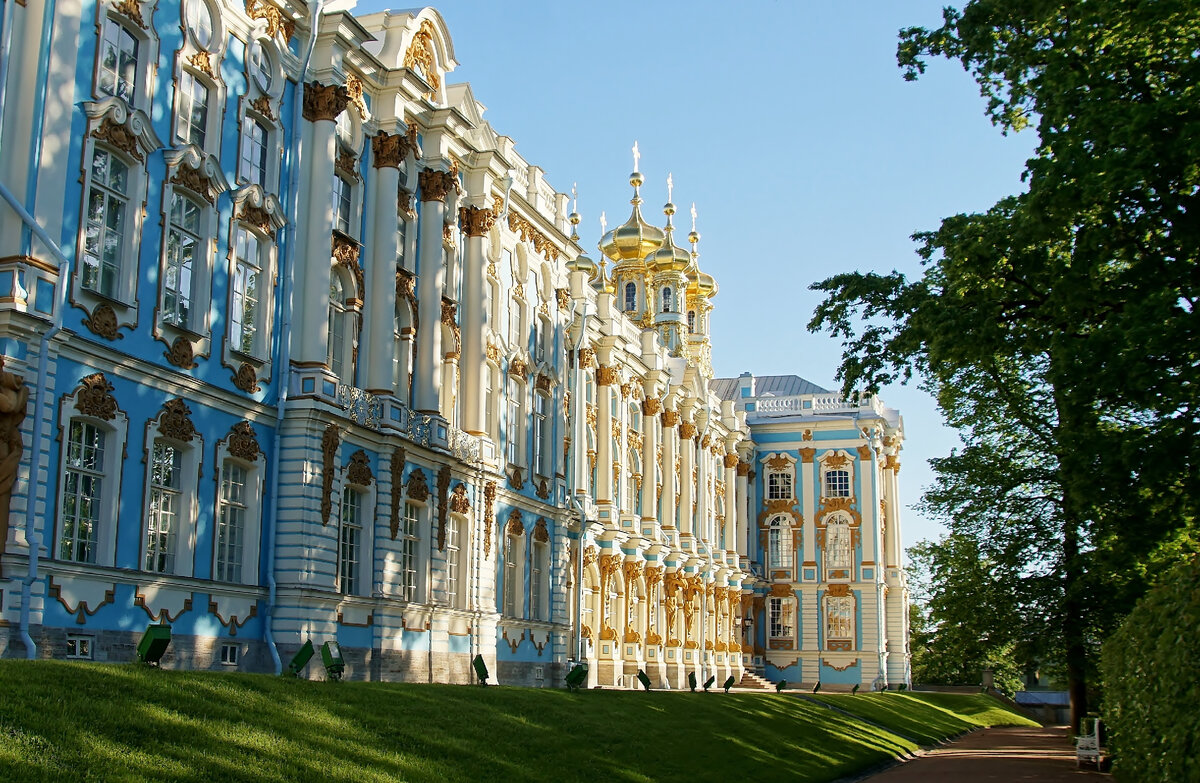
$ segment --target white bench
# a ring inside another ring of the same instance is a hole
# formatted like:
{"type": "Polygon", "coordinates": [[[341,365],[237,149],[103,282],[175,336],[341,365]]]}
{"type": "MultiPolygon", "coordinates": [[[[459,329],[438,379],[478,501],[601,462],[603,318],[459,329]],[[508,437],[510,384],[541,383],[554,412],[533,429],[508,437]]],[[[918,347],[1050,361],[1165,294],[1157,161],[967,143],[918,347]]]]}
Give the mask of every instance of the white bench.
{"type": "Polygon", "coordinates": [[[1085,730],[1090,720],[1091,724],[1091,731],[1077,736],[1076,741],[1077,768],[1080,768],[1084,761],[1090,761],[1099,767],[1103,754],[1100,742],[1101,722],[1100,718],[1084,718],[1080,728],[1085,730]]]}

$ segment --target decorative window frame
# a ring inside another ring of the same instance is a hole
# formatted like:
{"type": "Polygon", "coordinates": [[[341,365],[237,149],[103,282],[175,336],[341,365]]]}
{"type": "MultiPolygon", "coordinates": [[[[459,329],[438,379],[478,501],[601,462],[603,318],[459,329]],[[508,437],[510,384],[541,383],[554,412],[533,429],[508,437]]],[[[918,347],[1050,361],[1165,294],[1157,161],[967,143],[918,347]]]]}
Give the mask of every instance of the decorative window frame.
{"type": "Polygon", "coordinates": [[[510,358],[508,372],[505,376],[505,415],[504,420],[505,458],[509,466],[525,468],[529,459],[527,435],[529,419],[529,384],[521,371],[523,363],[510,358]],[[517,405],[516,416],[512,415],[511,402],[517,405]]]}
{"type": "Polygon", "coordinates": [[[794,504],[796,500],[796,466],[797,460],[789,454],[783,453],[773,453],[765,456],[759,461],[764,464],[763,477],[763,496],[765,501],[790,501],[794,504]],[[790,492],[780,497],[773,497],[771,490],[771,476],[779,476],[784,478],[790,487],[790,492]]]}
{"type": "Polygon", "coordinates": [[[98,517],[103,525],[97,536],[97,554],[94,565],[114,567],[116,559],[117,522],[128,430],[128,415],[118,407],[112,394],[113,388],[102,372],[85,377],[72,392],[61,397],[58,408],[59,477],[55,501],[55,526],[53,544],[54,558],[62,562],[81,562],[73,560],[64,560],[59,556],[64,519],[63,498],[63,482],[67,469],[67,447],[71,422],[77,420],[105,429],[107,440],[102,473],[104,480],[98,517]]]}
{"type": "Polygon", "coordinates": [[[143,462],[144,466],[141,537],[139,551],[138,570],[168,576],[189,577],[193,575],[195,564],[200,481],[203,471],[204,441],[192,423],[190,410],[182,398],[175,398],[166,402],[154,418],[147,420],[143,436],[143,462]],[[181,455],[181,475],[178,489],[180,504],[176,520],[174,561],[176,566],[172,572],[152,571],[146,568],[150,510],[152,494],[153,448],[159,442],[178,449],[181,455]]]}
{"type": "MultiPolygon", "coordinates": [[[[397,578],[385,584],[384,590],[392,597],[412,605],[429,603],[430,599],[431,571],[431,548],[436,525],[432,505],[427,501],[405,496],[400,501],[400,524],[395,541],[396,562],[401,567],[393,573],[397,578]],[[403,567],[403,542],[405,538],[403,531],[405,509],[406,505],[410,505],[417,511],[414,524],[415,536],[415,546],[413,556],[414,584],[412,596],[406,600],[403,567]]],[[[400,492],[401,488],[396,487],[392,492],[400,492]]]]}
{"type": "MultiPolygon", "coordinates": [[[[472,550],[470,530],[471,528],[470,519],[465,513],[447,512],[446,543],[444,561],[447,578],[447,584],[443,586],[443,595],[448,594],[448,582],[450,562],[450,549],[451,531],[456,529],[458,544],[457,548],[459,560],[457,564],[457,589],[454,601],[446,597],[445,604],[450,609],[466,609],[468,594],[469,576],[471,572],[470,561],[470,554],[472,550]]],[[[432,535],[436,536],[436,524],[432,535]]]]}
{"type": "Polygon", "coordinates": [[[539,518],[530,535],[532,540],[529,548],[530,552],[530,618],[537,621],[547,622],[551,621],[552,607],[552,546],[547,519],[539,518]],[[541,577],[540,590],[533,580],[534,569],[539,570],[541,577]]]}
{"type": "Polygon", "coordinates": [[[856,467],[855,456],[842,449],[826,451],[819,459],[819,472],[818,476],[820,496],[823,502],[830,500],[843,500],[847,498],[853,503],[855,496],[856,467]],[[835,496],[826,494],[826,475],[832,471],[845,471],[848,475],[849,494],[844,496],[840,495],[835,496]]]}
{"type": "Polygon", "coordinates": [[[225,52],[229,38],[222,11],[206,0],[185,0],[178,4],[182,46],[176,51],[173,72],[171,135],[172,144],[178,149],[191,145],[191,139],[180,136],[180,111],[183,98],[182,83],[185,72],[209,90],[205,123],[204,153],[219,154],[222,142],[221,135],[228,89],[220,73],[220,62],[225,52]],[[200,46],[186,21],[188,5],[199,2],[207,7],[213,26],[210,46],[206,48],[200,46]]]}
{"type": "Polygon", "coordinates": [[[374,563],[376,528],[379,520],[386,516],[378,506],[378,484],[370,467],[370,461],[363,448],[356,448],[348,441],[342,444],[344,452],[354,448],[345,462],[339,469],[334,494],[337,499],[338,524],[332,530],[334,537],[334,560],[336,567],[333,589],[341,595],[362,597],[375,595],[379,592],[374,563]],[[359,589],[353,593],[341,593],[342,562],[341,549],[341,536],[343,524],[343,502],[344,492],[349,489],[360,495],[360,515],[359,527],[362,538],[359,547],[356,579],[359,589]]]}
{"type": "Polygon", "coordinates": [[[194,369],[196,356],[205,357],[211,355],[211,335],[210,310],[216,251],[214,238],[218,235],[220,217],[216,202],[229,188],[216,157],[204,154],[198,147],[190,145],[179,150],[168,150],[163,154],[168,169],[163,188],[160,211],[162,230],[159,258],[159,277],[157,301],[152,335],[168,347],[164,357],[180,369],[194,369]],[[165,286],[171,206],[176,190],[202,207],[200,238],[191,274],[192,297],[189,306],[192,322],[186,327],[165,321],[165,286]]]}
{"type": "Polygon", "coordinates": [[[156,4],[129,3],[125,0],[100,0],[96,4],[96,51],[92,77],[91,94],[99,103],[111,99],[125,103],[124,99],[101,92],[99,86],[100,65],[103,54],[103,38],[106,25],[112,24],[119,25],[139,42],[139,52],[135,93],[127,106],[144,111],[150,106],[154,89],[153,81],[157,71],[159,41],[153,21],[156,4]]]}
{"type": "Polygon", "coordinates": [[[852,580],[855,569],[856,553],[860,538],[860,526],[856,525],[854,518],[846,511],[835,511],[823,517],[821,526],[818,532],[819,544],[822,560],[822,569],[829,581],[840,580],[848,581],[852,580]],[[837,526],[844,526],[849,538],[850,562],[844,565],[833,564],[828,553],[829,534],[830,528],[837,526]]]}
{"type": "Polygon", "coordinates": [[[513,508],[504,529],[504,543],[503,556],[499,558],[501,570],[501,604],[499,608],[501,615],[513,618],[527,618],[527,590],[525,568],[528,555],[527,532],[519,509],[513,508]],[[510,600],[512,604],[510,613],[510,600]]]}
{"type": "Polygon", "coordinates": [[[261,34],[247,41],[245,63],[247,91],[239,100],[237,115],[238,138],[235,170],[238,187],[253,184],[242,175],[242,152],[244,141],[244,123],[247,118],[261,123],[267,131],[266,146],[267,150],[263,189],[268,193],[276,194],[280,193],[281,160],[283,133],[281,97],[286,83],[280,50],[272,38],[261,34]],[[269,89],[264,91],[255,76],[251,58],[254,51],[261,51],[268,59],[270,80],[269,89]]]}
{"type": "MultiPolygon", "coordinates": [[[[343,234],[358,243],[362,229],[363,191],[363,179],[360,171],[365,141],[363,122],[357,111],[350,111],[356,105],[352,102],[337,116],[334,142],[335,156],[334,177],[342,179],[350,188],[350,205],[347,225],[345,229],[339,228],[336,204],[333,204],[334,232],[343,234]]],[[[332,180],[330,186],[332,195],[332,180]]]]}
{"type": "Polygon", "coordinates": [[[797,626],[797,604],[795,595],[790,585],[777,585],[767,597],[765,622],[768,645],[769,649],[793,649],[795,645],[797,626]],[[773,614],[778,607],[779,623],[774,622],[773,614]]]}
{"type": "Polygon", "coordinates": [[[216,442],[214,450],[214,501],[213,505],[211,574],[214,581],[224,581],[217,578],[218,547],[221,504],[221,489],[227,464],[235,463],[246,472],[246,514],[244,522],[241,577],[236,583],[253,586],[259,585],[259,567],[263,504],[268,463],[260,447],[254,430],[247,420],[234,425],[226,436],[216,442]]]}
{"type": "Polygon", "coordinates": [[[146,161],[149,154],[161,146],[147,115],[140,110],[130,109],[120,98],[110,97],[98,102],[85,102],[82,106],[87,119],[81,153],[81,179],[80,216],[76,258],[81,259],[84,254],[87,230],[87,207],[92,181],[92,162],[97,146],[118,157],[129,168],[126,196],[127,219],[121,249],[121,261],[115,293],[111,296],[83,287],[81,274],[72,275],[71,304],[89,314],[82,322],[94,333],[109,340],[121,339],[120,328],[136,328],[138,321],[138,289],[140,241],[143,230],[148,184],[146,161]]]}
{"type": "Polygon", "coordinates": [[[790,579],[791,572],[795,571],[795,563],[797,551],[792,517],[786,514],[776,514],[770,518],[767,524],[767,572],[778,570],[789,572],[784,578],[790,579]],[[776,564],[773,558],[774,550],[771,539],[772,534],[777,532],[781,549],[786,546],[787,550],[787,557],[784,564],[776,564]]]}
{"type": "Polygon", "coordinates": [[[852,651],[857,649],[857,626],[860,610],[857,593],[846,583],[830,585],[823,593],[821,599],[821,631],[824,651],[852,651]],[[832,612],[836,606],[841,609],[849,604],[849,635],[841,635],[835,636],[831,634],[831,626],[832,612]]]}
{"type": "Polygon", "coordinates": [[[282,205],[276,197],[267,193],[258,185],[246,185],[233,192],[225,264],[229,283],[225,302],[227,314],[233,312],[234,284],[236,265],[236,240],[239,229],[245,230],[249,236],[258,242],[262,281],[259,291],[258,314],[260,321],[256,326],[254,350],[249,354],[234,348],[231,319],[226,317],[221,361],[222,365],[233,371],[232,381],[235,387],[248,394],[257,393],[261,384],[269,383],[272,375],[271,349],[278,256],[276,232],[287,224],[282,205]]]}

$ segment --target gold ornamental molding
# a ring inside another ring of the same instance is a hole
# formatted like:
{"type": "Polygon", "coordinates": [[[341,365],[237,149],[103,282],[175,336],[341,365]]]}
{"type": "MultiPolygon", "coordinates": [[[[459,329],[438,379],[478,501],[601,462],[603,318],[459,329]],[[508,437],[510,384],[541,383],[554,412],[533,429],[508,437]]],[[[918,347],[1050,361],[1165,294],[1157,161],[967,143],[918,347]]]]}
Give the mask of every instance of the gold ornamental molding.
{"type": "Polygon", "coordinates": [[[496,219],[495,213],[490,209],[471,206],[467,206],[459,208],[459,220],[462,228],[468,237],[484,237],[492,228],[496,219]]]}
{"type": "Polygon", "coordinates": [[[421,192],[420,197],[422,202],[443,201],[452,188],[457,188],[457,182],[451,173],[435,169],[425,168],[419,172],[419,187],[421,192]]]}
{"type": "Polygon", "coordinates": [[[731,469],[737,468],[740,463],[738,455],[734,453],[724,455],[724,468],[731,469]]]}
{"type": "Polygon", "coordinates": [[[551,240],[538,230],[526,219],[510,211],[508,217],[508,226],[510,230],[518,234],[523,242],[532,242],[534,252],[541,256],[548,262],[554,262],[558,260],[561,254],[560,250],[551,240]]]}
{"type": "Polygon", "coordinates": [[[496,481],[490,480],[484,485],[484,498],[485,508],[484,515],[485,519],[484,530],[484,552],[485,558],[490,557],[491,540],[491,536],[495,511],[494,506],[497,489],[496,481]]]}
{"type": "Polygon", "coordinates": [[[340,444],[340,434],[336,424],[330,423],[326,428],[322,436],[321,444],[322,454],[322,494],[320,506],[321,519],[323,527],[328,524],[332,510],[332,501],[331,497],[334,474],[334,461],[336,452],[340,444]]]}
{"type": "Polygon", "coordinates": [[[449,508],[452,513],[465,515],[470,513],[471,509],[471,505],[468,497],[466,485],[460,481],[453,489],[450,494],[449,501],[449,508]]]}
{"type": "Polygon", "coordinates": [[[390,535],[392,540],[396,539],[399,530],[400,514],[400,503],[403,490],[403,474],[406,458],[406,453],[404,447],[396,447],[393,452],[390,462],[391,495],[390,500],[390,535]]]}
{"type": "Polygon", "coordinates": [[[315,80],[305,84],[303,96],[302,114],[305,120],[312,122],[323,121],[335,122],[338,116],[344,111],[350,100],[349,93],[344,85],[323,85],[315,80]]]}
{"type": "Polygon", "coordinates": [[[438,550],[445,551],[446,527],[447,516],[449,509],[449,488],[452,478],[452,468],[447,464],[439,469],[436,480],[437,496],[438,538],[438,550]]]}
{"type": "Polygon", "coordinates": [[[619,381],[618,373],[615,367],[600,365],[596,371],[596,382],[598,386],[607,386],[616,385],[619,381]]]}
{"type": "Polygon", "coordinates": [[[416,468],[410,473],[405,487],[407,496],[412,500],[423,503],[427,501],[430,495],[430,491],[424,471],[420,468],[416,468]]]}
{"type": "Polygon", "coordinates": [[[228,433],[226,444],[230,456],[250,462],[256,462],[260,454],[262,453],[253,428],[249,421],[244,420],[235,424],[228,433]]]}
{"type": "Polygon", "coordinates": [[[182,397],[164,402],[159,418],[158,429],[164,437],[186,443],[191,442],[196,436],[197,432],[191,418],[191,412],[182,397]]]}
{"type": "Polygon", "coordinates": [[[435,31],[432,22],[427,19],[422,21],[420,28],[414,35],[405,53],[403,61],[403,67],[410,70],[419,70],[432,89],[436,92],[440,87],[440,78],[437,70],[435,49],[433,44],[435,31]]]}
{"type": "Polygon", "coordinates": [[[815,448],[801,448],[799,451],[803,464],[811,464],[814,462],[816,450],[815,448]]]}
{"type": "Polygon", "coordinates": [[[381,131],[371,139],[372,147],[372,164],[375,169],[386,167],[399,168],[405,161],[410,150],[409,142],[406,136],[398,134],[390,134],[381,131]]]}
{"type": "Polygon", "coordinates": [[[830,470],[839,470],[849,468],[850,464],[850,458],[844,454],[834,452],[822,456],[821,461],[823,468],[830,470]]]}
{"type": "Polygon", "coordinates": [[[661,414],[662,424],[663,428],[673,428],[679,424],[680,414],[675,410],[663,410],[661,414]]]}
{"type": "Polygon", "coordinates": [[[351,484],[363,487],[369,487],[375,479],[369,464],[369,459],[364,449],[357,449],[350,457],[346,469],[346,480],[351,484]]]}
{"type": "MultiPolygon", "coordinates": [[[[245,0],[246,15],[252,19],[262,19],[267,21],[267,33],[272,38],[281,33],[289,43],[295,31],[294,21],[286,18],[280,10],[269,4],[264,0],[245,0]]],[[[131,0],[136,3],[141,0],[131,0]]]]}
{"type": "Polygon", "coordinates": [[[114,419],[118,410],[116,399],[112,394],[114,388],[101,371],[81,378],[79,389],[76,394],[75,407],[82,414],[107,421],[114,419]]]}

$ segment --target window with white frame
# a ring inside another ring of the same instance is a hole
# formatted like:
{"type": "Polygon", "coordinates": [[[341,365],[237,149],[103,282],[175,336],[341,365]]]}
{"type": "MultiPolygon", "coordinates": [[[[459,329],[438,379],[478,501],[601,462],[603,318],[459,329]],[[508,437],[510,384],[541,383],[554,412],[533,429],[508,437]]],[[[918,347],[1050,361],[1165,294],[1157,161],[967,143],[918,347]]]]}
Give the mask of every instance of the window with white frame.
{"type": "Polygon", "coordinates": [[[627,312],[635,311],[637,308],[637,285],[633,282],[629,282],[625,285],[624,292],[624,310],[627,312]]]}
{"type": "Polygon", "coordinates": [[[361,590],[360,565],[361,565],[363,525],[362,493],[354,485],[343,488],[339,537],[339,551],[338,588],[341,593],[350,595],[359,594],[361,590]]]}
{"type": "Polygon", "coordinates": [[[334,177],[332,196],[332,204],[334,219],[333,228],[347,235],[351,235],[352,213],[352,202],[353,186],[347,178],[339,174],[334,177]]]}
{"type": "Polygon", "coordinates": [[[264,356],[266,347],[263,321],[266,310],[264,279],[264,258],[263,241],[255,234],[239,224],[235,231],[234,251],[231,272],[229,322],[231,348],[245,355],[259,357],[264,356]]]}
{"type": "Polygon", "coordinates": [[[269,146],[269,132],[265,124],[252,116],[246,115],[242,121],[238,176],[241,181],[267,188],[267,154],[269,146]]]}
{"type": "Polygon", "coordinates": [[[850,569],[853,564],[853,549],[851,529],[846,520],[840,517],[834,517],[827,522],[825,539],[826,565],[828,569],[850,569]]]}
{"type": "Polygon", "coordinates": [[[769,567],[773,569],[793,569],[793,539],[790,518],[786,515],[777,515],[771,520],[768,533],[769,567]]]}
{"type": "Polygon", "coordinates": [[[327,363],[332,373],[347,383],[352,384],[352,368],[349,361],[350,351],[349,343],[350,335],[350,315],[348,299],[352,296],[350,286],[340,269],[335,267],[331,272],[328,312],[328,330],[327,363]]]}
{"type": "Polygon", "coordinates": [[[827,497],[851,497],[850,484],[850,472],[847,470],[827,470],[824,474],[824,495],[827,497]]]}
{"type": "Polygon", "coordinates": [[[78,634],[67,634],[66,639],[66,658],[70,659],[85,660],[93,660],[93,636],[78,634]]]}
{"type": "Polygon", "coordinates": [[[394,338],[392,359],[393,363],[393,386],[399,399],[407,403],[410,397],[409,392],[411,386],[414,326],[409,303],[398,296],[395,305],[394,338]]]}
{"type": "Polygon", "coordinates": [[[220,488],[218,500],[216,552],[214,578],[220,581],[233,582],[242,582],[249,510],[250,473],[243,464],[231,459],[226,459],[221,466],[220,488]]]}
{"type": "Polygon", "coordinates": [[[668,313],[672,311],[673,307],[673,289],[669,286],[664,286],[661,292],[661,308],[663,313],[668,313]]]}
{"type": "Polygon", "coordinates": [[[503,583],[503,614],[510,617],[518,616],[519,607],[518,602],[520,583],[522,577],[520,570],[522,549],[520,537],[511,535],[507,536],[504,560],[503,583]]]}
{"type": "Polygon", "coordinates": [[[535,540],[532,547],[531,570],[531,585],[532,619],[539,620],[549,620],[548,612],[549,548],[549,543],[535,540]]]}
{"type": "Polygon", "coordinates": [[[506,435],[506,458],[509,463],[515,465],[524,465],[523,435],[524,429],[524,385],[518,378],[510,376],[508,380],[506,435]]]}
{"type": "Polygon", "coordinates": [[[405,501],[399,534],[400,544],[400,570],[399,577],[400,599],[411,602],[418,600],[418,578],[420,515],[422,507],[415,503],[405,501]]]}
{"type": "Polygon", "coordinates": [[[255,41],[249,47],[249,53],[247,61],[248,70],[255,85],[265,96],[274,93],[275,81],[275,62],[273,57],[263,41],[255,41]]]}
{"type": "Polygon", "coordinates": [[[206,266],[204,258],[204,242],[201,237],[204,207],[191,198],[173,191],[170,204],[162,296],[162,317],[165,322],[182,328],[195,330],[197,324],[193,323],[192,307],[193,299],[193,274],[198,262],[201,269],[206,266]]]}
{"type": "Polygon", "coordinates": [[[152,445],[146,531],[144,571],[171,574],[175,573],[177,540],[183,518],[183,455],[180,447],[162,439],[156,439],[152,445]]]}
{"type": "Polygon", "coordinates": [[[461,560],[460,523],[458,519],[451,517],[446,521],[446,537],[445,541],[446,563],[446,578],[445,585],[446,605],[455,608],[459,607],[460,577],[461,560]]]}
{"type": "Polygon", "coordinates": [[[544,361],[547,354],[546,343],[549,333],[549,329],[548,322],[540,316],[535,319],[533,341],[534,339],[535,361],[540,362],[544,361]]]}
{"type": "Polygon", "coordinates": [[[62,497],[62,517],[59,544],[59,559],[87,563],[97,563],[101,520],[105,505],[107,454],[109,432],[101,426],[85,420],[73,419],[68,425],[62,497]]]}
{"type": "Polygon", "coordinates": [[[212,11],[204,0],[188,0],[184,5],[184,20],[188,32],[197,46],[204,50],[209,50],[213,43],[214,33],[214,23],[212,11]]]}
{"type": "Polygon", "coordinates": [[[827,595],[825,599],[826,605],[826,640],[854,640],[854,617],[855,601],[853,596],[835,596],[827,595]]]}
{"type": "Polygon", "coordinates": [[[176,139],[185,144],[192,144],[204,149],[207,138],[210,92],[209,87],[200,79],[188,70],[184,70],[180,76],[177,89],[178,103],[175,131],[176,139]]]}
{"type": "Polygon", "coordinates": [[[489,438],[495,443],[499,443],[499,401],[501,385],[501,374],[498,366],[489,362],[486,366],[485,401],[485,430],[489,438]]]}
{"type": "Polygon", "coordinates": [[[124,24],[106,16],[103,23],[100,46],[100,53],[97,74],[97,91],[101,94],[120,98],[130,105],[136,105],[141,74],[140,54],[141,42],[124,24]]]}
{"type": "Polygon", "coordinates": [[[523,307],[521,301],[515,298],[510,298],[509,311],[509,337],[510,345],[514,347],[522,347],[523,323],[523,307]]]}
{"type": "Polygon", "coordinates": [[[792,599],[783,597],[769,597],[768,602],[768,628],[770,639],[789,639],[794,637],[793,613],[794,609],[792,599]]]}
{"type": "Polygon", "coordinates": [[[86,289],[110,298],[117,298],[121,295],[123,266],[126,250],[129,215],[130,172],[128,165],[114,152],[98,146],[93,151],[91,160],[82,263],[81,286],[86,289]]]}
{"type": "Polygon", "coordinates": [[[547,412],[549,401],[547,396],[540,392],[534,392],[533,430],[534,468],[538,475],[549,476],[551,472],[550,463],[549,425],[547,412]]]}
{"type": "MultiPolygon", "coordinates": [[[[397,259],[398,265],[402,268],[406,268],[405,261],[406,251],[406,242],[408,218],[406,212],[403,207],[398,206],[397,233],[397,259]]],[[[401,177],[403,178],[404,174],[402,169],[401,177]]]]}
{"type": "Polygon", "coordinates": [[[789,500],[793,498],[793,476],[790,470],[783,471],[769,470],[767,474],[767,499],[772,500],[789,500]]]}

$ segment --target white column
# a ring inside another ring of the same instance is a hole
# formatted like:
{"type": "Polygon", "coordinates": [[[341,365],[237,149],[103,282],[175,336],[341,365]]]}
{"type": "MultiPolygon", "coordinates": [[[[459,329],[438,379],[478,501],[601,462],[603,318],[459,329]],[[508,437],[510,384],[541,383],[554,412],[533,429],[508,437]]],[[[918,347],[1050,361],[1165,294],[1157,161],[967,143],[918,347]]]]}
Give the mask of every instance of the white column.
{"type": "Polygon", "coordinates": [[[736,469],[739,461],[734,445],[734,441],[730,439],[728,446],[729,450],[724,457],[724,485],[725,489],[724,506],[725,515],[724,526],[724,549],[727,554],[725,562],[730,565],[737,565],[736,555],[737,547],[737,479],[736,469]]]}
{"type": "Polygon", "coordinates": [[[596,372],[598,417],[596,444],[597,448],[596,491],[596,499],[599,504],[614,501],[614,492],[612,468],[612,396],[616,379],[616,371],[613,367],[600,365],[596,372]]]}
{"type": "Polygon", "coordinates": [[[736,514],[736,539],[740,556],[750,558],[753,551],[750,535],[751,526],[750,519],[749,492],[749,481],[748,474],[751,467],[748,458],[752,453],[744,449],[739,454],[739,462],[736,468],[736,499],[737,503],[736,514]]]}
{"type": "Polygon", "coordinates": [[[399,166],[403,162],[407,139],[403,136],[381,132],[372,139],[374,175],[369,202],[373,206],[368,247],[370,258],[367,273],[370,281],[366,296],[363,354],[366,360],[364,380],[366,389],[378,393],[394,392],[392,377],[396,285],[396,264],[399,253],[398,240],[399,217],[396,203],[399,186],[399,166]]]}
{"type": "Polygon", "coordinates": [[[693,538],[695,534],[694,525],[695,516],[692,509],[695,487],[693,476],[696,446],[695,441],[696,426],[692,421],[685,419],[679,424],[679,443],[681,452],[679,505],[680,509],[680,548],[694,551],[693,538]]]}
{"type": "Polygon", "coordinates": [[[678,412],[671,410],[663,410],[661,416],[663,447],[663,492],[661,510],[661,525],[664,531],[675,531],[677,515],[676,478],[677,474],[676,463],[678,412]]]}
{"type": "Polygon", "coordinates": [[[443,262],[443,231],[446,196],[455,183],[451,173],[425,168],[420,174],[420,198],[423,206],[420,221],[420,255],[418,269],[418,290],[419,320],[417,340],[417,358],[413,381],[415,407],[423,413],[440,414],[440,400],[439,389],[442,381],[441,302],[446,271],[443,262]]]}
{"type": "Polygon", "coordinates": [[[643,475],[642,484],[641,508],[640,510],[643,526],[653,525],[657,518],[657,483],[659,475],[657,464],[658,430],[659,422],[656,414],[660,408],[660,402],[653,394],[653,384],[646,391],[646,398],[642,405],[643,439],[642,471],[643,475]]]}
{"type": "MultiPolygon", "coordinates": [[[[816,505],[813,455],[816,453],[814,449],[801,449],[802,461],[794,465],[800,476],[800,484],[802,488],[803,538],[803,561],[800,567],[816,568],[815,532],[816,522],[816,505]]],[[[820,574],[816,574],[817,581],[821,580],[820,574]]],[[[800,575],[803,579],[803,570],[800,575]]]]}
{"type": "MultiPolygon", "coordinates": [[[[873,456],[867,447],[865,460],[860,456],[858,462],[860,475],[861,494],[860,507],[862,520],[860,534],[862,545],[862,554],[861,558],[863,563],[874,563],[876,559],[876,545],[878,530],[878,512],[875,488],[880,476],[873,456]]],[[[858,581],[859,574],[852,574],[853,581],[858,581]]]]}
{"type": "Polygon", "coordinates": [[[462,354],[460,364],[463,420],[461,428],[473,435],[483,435],[485,428],[485,397],[483,390],[488,380],[484,375],[484,331],[486,324],[485,248],[486,236],[495,221],[495,215],[490,209],[467,206],[459,209],[459,216],[466,238],[465,260],[462,266],[463,277],[462,298],[459,308],[461,326],[462,354]]]}
{"type": "Polygon", "coordinates": [[[294,341],[293,362],[302,365],[323,365],[327,359],[328,316],[331,264],[331,244],[333,225],[332,197],[335,154],[335,120],[350,100],[344,86],[336,85],[323,85],[314,82],[304,85],[303,116],[310,123],[303,128],[302,141],[309,163],[301,175],[300,189],[304,200],[297,220],[303,227],[299,232],[300,245],[296,256],[300,271],[301,289],[297,298],[300,304],[294,319],[297,337],[294,341]]]}

